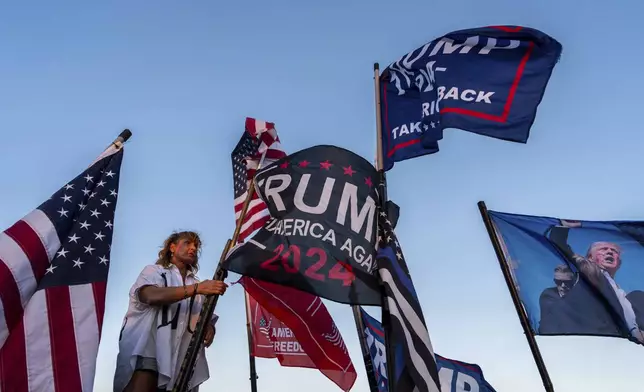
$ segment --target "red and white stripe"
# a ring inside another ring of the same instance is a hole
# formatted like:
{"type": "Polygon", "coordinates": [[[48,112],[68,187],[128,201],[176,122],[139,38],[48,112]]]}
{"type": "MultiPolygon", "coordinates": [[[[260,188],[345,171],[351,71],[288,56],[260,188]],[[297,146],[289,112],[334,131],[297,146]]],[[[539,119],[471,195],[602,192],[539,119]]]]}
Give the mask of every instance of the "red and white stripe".
{"type": "MultiPolygon", "coordinates": [[[[265,167],[271,163],[286,156],[286,154],[283,150],[278,136],[273,123],[271,123],[251,118],[246,118],[245,131],[249,133],[260,141],[257,155],[246,159],[246,165],[248,180],[248,186],[251,186],[252,181],[263,157],[264,156],[261,166],[265,167]]],[[[260,228],[270,219],[270,215],[266,205],[254,191],[239,234],[238,242],[243,242],[246,237],[256,230],[260,228]]],[[[248,194],[248,190],[234,200],[235,217],[236,223],[239,221],[243,206],[248,194]]]]}
{"type": "Polygon", "coordinates": [[[41,210],[36,209],[0,234],[0,392],[50,391],[57,392],[93,391],[96,362],[105,306],[106,281],[82,285],[54,287],[36,291],[37,285],[62,244],[52,222],[41,210]]]}

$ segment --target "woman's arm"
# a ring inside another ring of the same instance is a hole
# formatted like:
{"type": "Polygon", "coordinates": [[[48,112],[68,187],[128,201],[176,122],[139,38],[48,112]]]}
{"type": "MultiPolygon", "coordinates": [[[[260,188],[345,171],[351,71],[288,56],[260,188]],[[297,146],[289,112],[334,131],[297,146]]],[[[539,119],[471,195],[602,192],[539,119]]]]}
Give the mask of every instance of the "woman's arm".
{"type": "Polygon", "coordinates": [[[227,286],[223,281],[206,280],[201,282],[186,286],[168,287],[159,287],[150,285],[144,286],[139,289],[138,296],[140,301],[152,306],[159,306],[171,304],[192,296],[196,294],[208,295],[215,294],[223,295],[226,290],[227,286]]]}
{"type": "Polygon", "coordinates": [[[195,294],[195,285],[171,287],[160,287],[149,285],[140,288],[138,294],[139,300],[144,303],[153,306],[159,306],[171,304],[180,301],[195,294]]]}

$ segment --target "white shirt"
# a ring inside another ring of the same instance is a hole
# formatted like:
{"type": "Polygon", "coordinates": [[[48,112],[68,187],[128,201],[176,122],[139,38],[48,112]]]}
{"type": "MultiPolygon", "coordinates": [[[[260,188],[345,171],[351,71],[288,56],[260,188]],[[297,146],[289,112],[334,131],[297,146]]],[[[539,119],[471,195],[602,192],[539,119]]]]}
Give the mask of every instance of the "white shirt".
{"type": "MultiPolygon", "coordinates": [[[[113,388],[114,392],[122,392],[129,381],[135,368],[137,356],[156,358],[158,370],[158,386],[171,390],[192,337],[191,331],[195,330],[205,296],[195,295],[191,311],[189,313],[191,298],[187,298],[166,306],[152,306],[139,301],[138,291],[142,286],[149,285],[160,287],[182,287],[183,283],[181,275],[177,267],[173,265],[169,268],[158,265],[146,265],[129,291],[129,303],[121,331],[113,388]]],[[[194,372],[190,381],[190,386],[195,392],[199,385],[209,378],[209,372],[203,345],[196,359],[194,372]]],[[[199,282],[198,278],[189,274],[186,278],[186,286],[199,282]]],[[[214,313],[211,321],[214,326],[219,316],[214,313]]]]}

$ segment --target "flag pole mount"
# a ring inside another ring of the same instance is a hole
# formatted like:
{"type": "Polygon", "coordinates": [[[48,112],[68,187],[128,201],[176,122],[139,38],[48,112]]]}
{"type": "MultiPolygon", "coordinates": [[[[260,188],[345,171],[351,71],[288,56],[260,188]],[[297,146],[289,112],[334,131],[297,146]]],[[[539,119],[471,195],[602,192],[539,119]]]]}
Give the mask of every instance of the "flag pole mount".
{"type": "Polygon", "coordinates": [[[522,304],[516,287],[513,282],[509,265],[500,242],[496,234],[494,225],[489,215],[486,205],[484,201],[479,201],[477,204],[482,218],[491,241],[498,260],[516,310],[522,327],[532,353],[540,375],[546,392],[554,392],[553,385],[531,328],[528,316],[522,304]]]}
{"type": "Polygon", "coordinates": [[[99,156],[94,159],[90,165],[91,166],[100,160],[115,153],[120,151],[123,147],[125,143],[132,136],[132,132],[128,129],[124,129],[115,140],[111,142],[99,156]]]}
{"type": "Polygon", "coordinates": [[[115,140],[113,143],[117,148],[119,148],[126,142],[127,142],[132,135],[132,133],[129,129],[125,128],[119,135],[115,140]]]}

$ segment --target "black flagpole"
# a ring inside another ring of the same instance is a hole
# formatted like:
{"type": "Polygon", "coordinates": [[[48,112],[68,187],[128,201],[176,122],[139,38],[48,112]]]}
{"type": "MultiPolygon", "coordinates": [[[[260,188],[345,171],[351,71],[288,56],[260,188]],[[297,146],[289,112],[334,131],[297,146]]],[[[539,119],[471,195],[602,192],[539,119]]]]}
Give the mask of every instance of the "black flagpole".
{"type": "Polygon", "coordinates": [[[499,239],[495,233],[495,229],[493,223],[490,218],[484,201],[479,201],[478,206],[487,231],[493,246],[516,310],[522,327],[535,361],[545,389],[548,392],[554,392],[554,388],[539,349],[534,335],[532,332],[527,314],[520,300],[517,289],[513,282],[508,262],[504,253],[499,239]]]}
{"type": "Polygon", "coordinates": [[[132,132],[128,129],[124,129],[115,140],[115,141],[111,143],[116,147],[119,148],[132,136],[132,132]]]}
{"type": "MultiPolygon", "coordinates": [[[[188,392],[191,388],[190,383],[199,351],[203,343],[207,324],[211,320],[217,303],[220,296],[215,294],[206,296],[196,327],[191,339],[186,353],[183,359],[177,378],[173,387],[172,392],[188,392]]],[[[227,276],[227,271],[221,268],[221,265],[225,259],[228,252],[232,247],[233,242],[238,236],[238,232],[236,229],[233,240],[229,239],[223,249],[213,280],[218,280],[223,281],[227,276]]],[[[243,206],[247,207],[251,198],[248,198],[248,202],[243,206]]]]}
{"type": "MultiPolygon", "coordinates": [[[[378,392],[378,387],[373,364],[371,356],[364,331],[364,326],[361,314],[360,307],[356,305],[352,305],[352,309],[357,332],[360,344],[370,389],[371,392],[378,392]]],[[[386,201],[386,187],[384,183],[384,171],[380,170],[382,163],[382,151],[380,137],[381,122],[380,115],[379,74],[379,67],[377,63],[374,64],[374,81],[375,93],[376,113],[377,143],[377,153],[378,155],[376,168],[378,169],[382,180],[378,182],[382,189],[379,193],[379,197],[383,200],[383,193],[386,201]]],[[[387,349],[387,359],[389,354],[387,349]]]]}
{"type": "MultiPolygon", "coordinates": [[[[387,189],[386,174],[384,168],[384,159],[382,141],[382,120],[381,111],[380,78],[379,63],[374,63],[374,80],[375,96],[376,118],[376,140],[377,144],[376,167],[380,175],[380,204],[382,209],[386,211],[386,205],[388,200],[387,189]]],[[[390,321],[388,317],[382,317],[381,323],[385,333],[385,355],[387,363],[387,372],[388,386],[390,391],[394,392],[395,384],[393,367],[394,361],[394,354],[393,349],[388,338],[389,325],[390,321]]],[[[384,310],[388,310],[388,303],[383,301],[382,306],[384,315],[384,310]]]]}
{"type": "MultiPolygon", "coordinates": [[[[206,296],[196,327],[189,344],[186,354],[183,359],[177,378],[173,387],[172,392],[187,392],[192,388],[189,384],[200,348],[204,341],[205,331],[205,327],[212,318],[216,305],[220,296],[215,294],[206,296]]],[[[222,281],[226,279],[228,273],[221,266],[227,255],[237,242],[243,222],[243,218],[247,212],[255,190],[252,182],[248,187],[247,196],[242,208],[240,216],[235,228],[232,238],[227,241],[220,257],[213,279],[222,281]]],[[[256,389],[256,376],[252,377],[254,370],[254,356],[251,361],[252,368],[251,371],[251,385],[255,384],[256,389]]],[[[257,172],[261,168],[266,153],[265,151],[258,165],[257,172]]]]}
{"type": "MultiPolygon", "coordinates": [[[[256,370],[256,363],[255,356],[252,355],[253,339],[251,324],[252,319],[249,306],[248,294],[244,289],[244,299],[246,314],[246,328],[248,344],[249,368],[249,378],[251,386],[251,392],[257,392],[257,382],[258,376],[256,370]]],[[[240,229],[247,212],[247,207],[242,209],[239,220],[240,229]]],[[[252,183],[248,186],[248,200],[252,199],[255,189],[252,183]]],[[[266,150],[262,156],[258,165],[257,172],[263,165],[267,150],[266,150]]]]}
{"type": "MultiPolygon", "coordinates": [[[[381,120],[379,70],[379,64],[374,62],[374,84],[375,94],[377,145],[377,151],[376,168],[379,172],[380,176],[379,184],[380,188],[379,194],[381,207],[385,209],[385,204],[387,200],[386,185],[386,180],[384,170],[382,170],[383,162],[382,155],[381,132],[381,120]]],[[[378,392],[377,380],[375,376],[375,371],[367,343],[362,319],[359,306],[353,304],[352,308],[357,331],[361,347],[367,375],[371,392],[378,392]]],[[[388,379],[391,375],[389,369],[391,350],[388,349],[387,341],[385,341],[386,349],[388,379]]],[[[385,320],[382,320],[384,326],[385,320]]]]}
{"type": "MultiPolygon", "coordinates": [[[[246,314],[246,328],[248,345],[249,367],[249,378],[251,386],[251,392],[257,392],[257,382],[258,376],[256,370],[256,363],[255,356],[252,355],[253,339],[251,324],[252,318],[250,314],[251,310],[249,307],[248,293],[244,289],[244,299],[246,314]]],[[[240,229],[247,212],[247,206],[242,209],[239,221],[240,229]]],[[[251,183],[248,188],[248,200],[252,199],[255,188],[251,183]]],[[[263,165],[265,157],[267,151],[265,151],[260,160],[257,170],[258,172],[263,165]]],[[[238,236],[240,232],[236,232],[238,236]]]]}
{"type": "MultiPolygon", "coordinates": [[[[251,309],[249,307],[248,293],[244,290],[245,301],[246,315],[246,324],[248,343],[249,365],[251,388],[251,392],[257,392],[257,381],[258,377],[256,372],[256,368],[255,357],[252,355],[253,339],[251,327],[251,323],[252,317],[250,313],[251,309]]],[[[243,215],[240,219],[244,219],[243,215]]]]}
{"type": "Polygon", "coordinates": [[[132,132],[126,128],[121,132],[117,138],[112,141],[98,157],[97,156],[88,167],[90,167],[103,158],[111,153],[112,150],[120,150],[129,139],[132,135],[132,132]]]}

